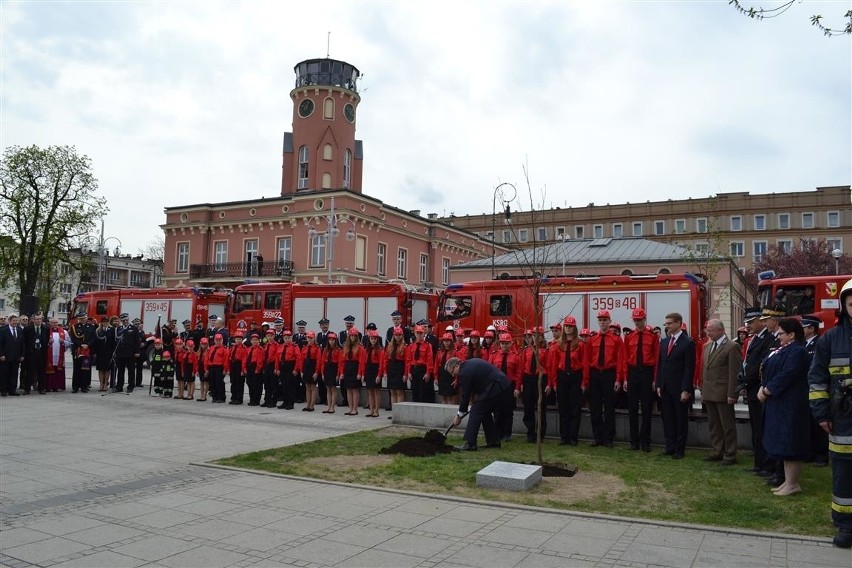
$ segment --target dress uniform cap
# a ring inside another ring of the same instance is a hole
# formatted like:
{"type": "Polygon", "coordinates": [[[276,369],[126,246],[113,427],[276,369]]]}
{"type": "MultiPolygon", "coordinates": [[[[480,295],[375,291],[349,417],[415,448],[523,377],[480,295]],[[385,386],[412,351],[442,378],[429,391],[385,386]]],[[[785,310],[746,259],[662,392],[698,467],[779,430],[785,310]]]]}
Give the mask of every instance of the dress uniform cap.
{"type": "Polygon", "coordinates": [[[281,317],[277,318],[273,321],[274,325],[283,325],[284,321],[281,317]]]}
{"type": "Polygon", "coordinates": [[[507,333],[501,333],[499,337],[499,342],[503,343],[508,342],[509,344],[512,340],[511,334],[507,333]]]}
{"type": "Polygon", "coordinates": [[[773,317],[777,318],[786,316],[785,312],[777,310],[770,308],[766,308],[761,311],[760,319],[763,320],[768,319],[773,317]]]}
{"type": "Polygon", "coordinates": [[[318,324],[322,325],[325,324],[329,324],[330,322],[327,318],[323,318],[318,321],[318,324]]]}
{"type": "Polygon", "coordinates": [[[187,319],[185,320],[183,320],[182,325],[191,325],[191,320],[187,319]]]}
{"type": "Polygon", "coordinates": [[[169,351],[165,351],[162,353],[162,357],[166,359],[170,358],[171,357],[171,353],[169,351]]]}
{"type": "Polygon", "coordinates": [[[428,325],[428,321],[424,319],[422,319],[418,321],[417,320],[416,325],[421,326],[426,326],[428,325]]]}
{"type": "Polygon", "coordinates": [[[208,318],[209,321],[214,321],[218,320],[218,316],[215,314],[211,314],[208,318]]]}
{"type": "Polygon", "coordinates": [[[170,325],[171,323],[175,323],[176,325],[177,321],[176,319],[170,319],[169,321],[170,325]]]}
{"type": "Polygon", "coordinates": [[[138,325],[138,324],[142,323],[142,320],[139,318],[134,318],[131,323],[135,324],[133,325],[138,325]]]}
{"type": "Polygon", "coordinates": [[[76,315],[77,318],[83,318],[87,316],[86,312],[81,310],[76,315]]]}
{"type": "Polygon", "coordinates": [[[400,317],[403,315],[398,310],[394,310],[391,314],[391,317],[400,317]]]}
{"type": "Polygon", "coordinates": [[[307,324],[308,323],[304,320],[300,320],[296,322],[296,325],[299,327],[305,327],[307,324]]]}
{"type": "Polygon", "coordinates": [[[801,318],[802,327],[809,326],[815,328],[813,329],[818,329],[820,325],[820,319],[815,316],[811,315],[806,315],[801,318]]]}
{"type": "Polygon", "coordinates": [[[354,323],[356,319],[355,317],[351,315],[348,315],[342,319],[345,322],[352,322],[354,323]]]}
{"type": "Polygon", "coordinates": [[[642,308],[634,308],[632,311],[632,319],[635,320],[642,320],[646,318],[646,311],[642,308]]]}
{"type": "Polygon", "coordinates": [[[453,334],[449,332],[445,332],[442,337],[442,340],[447,340],[451,341],[454,339],[453,334]]]}
{"type": "Polygon", "coordinates": [[[760,317],[761,313],[761,309],[758,307],[750,307],[745,310],[744,315],[744,323],[748,323],[760,317]]]}
{"type": "Polygon", "coordinates": [[[597,318],[600,319],[609,319],[611,316],[609,310],[600,310],[599,312],[598,310],[597,318]]]}
{"type": "Polygon", "coordinates": [[[563,326],[569,326],[576,327],[577,323],[576,318],[570,315],[565,317],[562,323],[563,326]]]}
{"type": "Polygon", "coordinates": [[[414,329],[414,332],[417,333],[425,333],[425,328],[421,325],[416,325],[414,329]]]}
{"type": "Polygon", "coordinates": [[[118,318],[122,320],[129,319],[129,314],[125,313],[121,313],[118,318]]]}

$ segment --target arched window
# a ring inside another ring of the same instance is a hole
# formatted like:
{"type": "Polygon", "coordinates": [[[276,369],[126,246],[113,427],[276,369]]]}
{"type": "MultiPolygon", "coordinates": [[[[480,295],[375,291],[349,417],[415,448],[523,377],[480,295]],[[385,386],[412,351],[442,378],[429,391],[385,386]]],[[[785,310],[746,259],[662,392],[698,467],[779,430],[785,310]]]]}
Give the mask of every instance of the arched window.
{"type": "Polygon", "coordinates": [[[631,276],[634,274],[632,270],[628,268],[621,271],[621,275],[626,276],[631,276]]]}
{"type": "Polygon", "coordinates": [[[322,176],[322,187],[323,189],[327,189],[331,188],[331,174],[327,172],[325,172],[322,176]]]}
{"type": "Polygon", "coordinates": [[[325,144],[323,148],[323,159],[328,161],[333,159],[333,149],[331,144],[325,144]]]}
{"type": "Polygon", "coordinates": [[[664,267],[659,269],[658,274],[665,275],[671,274],[671,270],[667,268],[664,267]]]}
{"type": "Polygon", "coordinates": [[[333,98],[328,97],[324,99],[323,110],[323,115],[324,119],[334,119],[334,106],[335,106],[333,98]]]}
{"type": "Polygon", "coordinates": [[[349,190],[351,181],[351,151],[348,149],[346,149],[344,155],[343,187],[349,190]]]}
{"type": "Polygon", "coordinates": [[[297,189],[304,189],[308,187],[309,157],[309,152],[307,146],[301,146],[299,150],[299,167],[298,182],[297,189]]]}

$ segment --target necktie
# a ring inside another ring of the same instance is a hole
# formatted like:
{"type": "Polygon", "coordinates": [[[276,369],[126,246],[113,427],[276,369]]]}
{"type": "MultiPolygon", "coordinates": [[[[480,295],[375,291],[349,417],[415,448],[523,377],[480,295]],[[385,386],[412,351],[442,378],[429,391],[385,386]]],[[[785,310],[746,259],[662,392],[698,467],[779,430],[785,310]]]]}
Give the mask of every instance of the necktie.
{"type": "Polygon", "coordinates": [[[667,349],[667,356],[669,356],[674,346],[676,341],[676,337],[672,337],[671,339],[670,337],[669,343],[667,349]]]}
{"type": "Polygon", "coordinates": [[[507,373],[507,360],[508,354],[503,352],[502,357],[501,369],[504,374],[507,373]]]}
{"type": "Polygon", "coordinates": [[[638,332],[637,348],[636,361],[637,366],[643,366],[643,357],[642,340],[643,334],[642,332],[638,332]]]}
{"type": "Polygon", "coordinates": [[[600,340],[598,359],[598,368],[602,370],[604,369],[605,361],[605,337],[603,334],[599,334],[600,340]]]}
{"type": "Polygon", "coordinates": [[[421,347],[420,343],[417,343],[414,356],[415,361],[419,361],[420,359],[420,352],[421,347]]]}
{"type": "Polygon", "coordinates": [[[534,348],[531,350],[532,360],[530,368],[530,374],[534,374],[533,375],[537,373],[537,364],[536,353],[534,349],[534,348]]]}
{"type": "Polygon", "coordinates": [[[564,369],[565,373],[570,373],[572,368],[571,361],[571,353],[572,349],[570,344],[566,346],[564,369]]]}
{"type": "Polygon", "coordinates": [[[12,333],[13,339],[16,339],[16,328],[13,327],[12,329],[12,333]]]}
{"type": "Polygon", "coordinates": [[[710,355],[712,356],[715,352],[718,346],[718,345],[714,340],[711,350],[710,355]]]}

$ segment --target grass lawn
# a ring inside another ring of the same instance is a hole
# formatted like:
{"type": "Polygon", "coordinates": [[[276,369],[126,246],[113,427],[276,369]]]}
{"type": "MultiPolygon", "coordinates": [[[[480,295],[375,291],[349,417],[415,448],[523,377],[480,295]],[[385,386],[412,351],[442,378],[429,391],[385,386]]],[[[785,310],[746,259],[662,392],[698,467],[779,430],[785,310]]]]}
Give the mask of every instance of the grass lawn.
{"type": "MultiPolygon", "coordinates": [[[[779,498],[772,494],[764,480],[744,471],[751,463],[750,456],[741,456],[739,465],[728,467],[702,461],[707,452],[702,450],[688,450],[686,459],[676,461],[658,455],[658,449],[650,453],[630,451],[623,445],[614,449],[560,446],[553,440],[546,441],[543,448],[544,461],[566,463],[580,467],[574,478],[546,478],[533,490],[521,493],[480,489],[475,486],[475,473],[495,460],[531,463],[535,460],[535,446],[516,436],[500,449],[460,452],[423,458],[379,455],[378,451],[404,437],[422,437],[424,430],[390,427],[381,430],[356,433],[309,443],[240,455],[215,462],[225,465],[312,478],[547,507],[642,518],[828,537],[834,533],[829,514],[831,487],[830,468],[805,467],[801,482],[803,493],[779,498]]],[[[450,436],[449,443],[461,444],[460,437],[450,436]]]]}

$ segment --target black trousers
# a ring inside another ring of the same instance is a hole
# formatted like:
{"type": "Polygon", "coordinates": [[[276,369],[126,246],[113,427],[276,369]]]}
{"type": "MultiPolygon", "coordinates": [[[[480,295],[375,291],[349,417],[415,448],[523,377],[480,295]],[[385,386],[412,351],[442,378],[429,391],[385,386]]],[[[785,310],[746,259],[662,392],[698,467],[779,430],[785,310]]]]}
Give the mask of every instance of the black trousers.
{"type": "Polygon", "coordinates": [[[243,402],[245,379],[242,373],[242,363],[239,361],[232,361],[230,367],[230,382],[231,386],[230,390],[232,402],[243,402]]]}
{"type": "Polygon", "coordinates": [[[413,402],[435,403],[434,392],[434,386],[431,381],[427,383],[424,379],[427,369],[426,365],[411,365],[411,382],[412,398],[413,402]]]}
{"type": "Polygon", "coordinates": [[[73,362],[72,391],[76,392],[79,389],[88,390],[91,386],[91,371],[85,373],[81,368],[81,361],[78,357],[74,357],[73,362]]]}
{"type": "Polygon", "coordinates": [[[842,453],[830,452],[830,458],[832,470],[832,509],[831,513],[833,523],[837,528],[852,532],[852,512],[849,512],[849,504],[852,499],[852,456],[842,453]]]}
{"type": "Polygon", "coordinates": [[[298,381],[294,374],[295,361],[283,361],[281,369],[281,373],[279,377],[279,392],[283,408],[293,408],[298,394],[298,381]]]}
{"type": "Polygon", "coordinates": [[[30,371],[30,367],[26,362],[20,366],[20,385],[22,389],[26,392],[30,391],[33,385],[33,379],[30,371]]]}
{"type": "Polygon", "coordinates": [[[224,378],[224,368],[220,365],[211,365],[208,370],[209,370],[210,395],[214,401],[224,401],[226,398],[224,378]]]}
{"type": "Polygon", "coordinates": [[[274,406],[277,400],[278,394],[278,378],[274,372],[274,365],[268,363],[265,367],[263,377],[264,397],[263,406],[274,406]]]}
{"type": "Polygon", "coordinates": [[[596,441],[606,443],[612,442],[615,436],[615,394],[614,390],[615,378],[615,370],[598,371],[591,369],[589,387],[589,402],[593,436],[596,441]]]}
{"type": "Polygon", "coordinates": [[[140,388],[143,386],[143,379],[142,374],[144,366],[144,354],[135,359],[134,377],[135,379],[135,387],[140,388]]]}
{"type": "Polygon", "coordinates": [[[664,431],[666,451],[672,454],[684,454],[686,446],[688,425],[688,410],[690,402],[681,402],[680,397],[682,395],[680,391],[673,393],[663,389],[661,391],[661,408],[664,431]]]}
{"type": "Polygon", "coordinates": [[[651,439],[651,422],[654,393],[653,367],[641,366],[643,367],[629,367],[627,385],[630,438],[631,446],[649,446],[651,439]],[[641,409],[641,424],[639,417],[641,409]]]}
{"type": "Polygon", "coordinates": [[[116,357],[116,374],[115,387],[118,391],[123,390],[125,381],[125,376],[128,375],[128,385],[127,389],[129,393],[134,389],[135,381],[135,361],[133,357],[116,357]]]}
{"type": "Polygon", "coordinates": [[[582,397],[582,375],[578,373],[557,373],[557,401],[559,416],[559,432],[561,440],[567,442],[577,442],[578,440],[581,419],[582,397]]]}
{"type": "Polygon", "coordinates": [[[547,405],[544,399],[545,397],[543,391],[546,381],[546,377],[542,376],[542,390],[541,399],[539,398],[538,381],[538,375],[523,374],[523,390],[522,394],[523,412],[523,422],[527,430],[527,435],[528,439],[535,439],[537,431],[536,428],[536,413],[540,399],[541,401],[541,436],[542,440],[546,436],[547,426],[547,405]]]}
{"type": "Polygon", "coordinates": [[[482,426],[487,444],[495,444],[500,442],[500,437],[505,428],[504,423],[494,424],[493,414],[499,416],[501,420],[511,416],[511,407],[515,404],[511,387],[497,396],[482,400],[476,400],[471,407],[463,439],[471,446],[476,446],[479,430],[482,426]]]}
{"type": "Polygon", "coordinates": [[[749,421],[751,428],[751,437],[754,460],[754,467],[763,469],[774,473],[775,469],[774,461],[769,459],[767,454],[763,446],[764,426],[763,415],[763,404],[758,400],[753,400],[749,397],[747,402],[749,414],[749,421]]]}
{"type": "Polygon", "coordinates": [[[27,360],[29,382],[40,391],[44,391],[47,387],[46,366],[46,362],[39,358],[38,360],[34,361],[27,360]]]}
{"type": "Polygon", "coordinates": [[[828,462],[828,434],[821,428],[816,420],[811,415],[810,424],[811,454],[808,461],[815,462],[828,462]]]}
{"type": "MultiPolygon", "coordinates": [[[[250,368],[248,372],[246,383],[247,381],[249,396],[249,403],[253,405],[259,405],[263,389],[264,378],[262,373],[257,372],[250,368]]],[[[233,396],[233,389],[232,391],[232,398],[233,396]]]]}
{"type": "Polygon", "coordinates": [[[10,361],[6,361],[0,362],[0,392],[9,394],[17,392],[18,382],[18,378],[20,363],[19,361],[10,361]]]}

